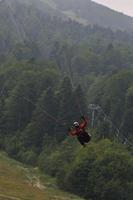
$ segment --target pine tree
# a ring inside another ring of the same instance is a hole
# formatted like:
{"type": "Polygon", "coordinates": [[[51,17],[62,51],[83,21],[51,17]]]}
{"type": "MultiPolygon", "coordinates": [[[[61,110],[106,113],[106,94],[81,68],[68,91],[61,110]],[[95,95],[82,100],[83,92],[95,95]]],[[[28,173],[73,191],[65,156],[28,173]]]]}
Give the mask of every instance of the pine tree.
{"type": "Polygon", "coordinates": [[[37,104],[36,110],[34,111],[33,116],[31,121],[26,128],[22,134],[24,136],[22,136],[24,140],[24,145],[28,148],[32,146],[36,147],[39,151],[41,150],[43,143],[45,146],[45,141],[43,141],[44,137],[47,135],[53,138],[55,135],[55,130],[56,122],[57,108],[58,110],[56,98],[54,94],[54,91],[50,88],[43,92],[37,104]]]}
{"type": "Polygon", "coordinates": [[[78,85],[73,94],[73,99],[74,103],[73,110],[73,115],[75,119],[80,117],[81,116],[87,116],[88,111],[87,107],[87,103],[85,95],[80,85],[78,85]]]}
{"type": "Polygon", "coordinates": [[[73,121],[73,94],[71,82],[69,78],[67,77],[66,76],[62,82],[61,87],[59,91],[58,98],[59,106],[59,110],[58,115],[59,125],[57,125],[56,130],[56,134],[58,139],[62,139],[64,138],[68,128],[70,127],[73,121]]]}
{"type": "Polygon", "coordinates": [[[133,140],[132,132],[133,134],[133,87],[130,87],[127,92],[126,99],[125,111],[122,124],[121,130],[124,136],[125,135],[127,138],[127,135],[130,139],[132,137],[133,140]]]}

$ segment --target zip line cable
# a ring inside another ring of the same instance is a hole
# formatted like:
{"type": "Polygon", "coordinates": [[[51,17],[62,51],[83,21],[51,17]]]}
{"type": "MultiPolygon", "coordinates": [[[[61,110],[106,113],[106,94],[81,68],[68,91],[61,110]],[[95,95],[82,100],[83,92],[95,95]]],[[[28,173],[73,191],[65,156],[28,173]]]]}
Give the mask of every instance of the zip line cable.
{"type": "MultiPolygon", "coordinates": [[[[104,120],[108,121],[110,124],[113,129],[114,127],[115,133],[115,135],[120,141],[122,143],[129,146],[129,147],[133,147],[133,145],[129,140],[127,137],[121,136],[120,135],[120,131],[112,121],[110,117],[111,116],[108,116],[102,108],[101,106],[93,104],[90,104],[88,108],[90,111],[91,109],[92,114],[91,119],[91,124],[93,128],[94,126],[94,121],[96,121],[95,114],[96,110],[98,113],[97,118],[101,117],[102,115],[104,119],[104,120]]],[[[48,112],[46,111],[44,107],[40,105],[40,107],[43,113],[47,116],[53,120],[57,123],[64,126],[64,122],[62,123],[61,121],[64,119],[57,119],[52,115],[48,112]]],[[[32,100],[27,97],[23,95],[18,97],[16,96],[17,98],[21,98],[30,103],[35,107],[37,106],[32,100]]],[[[2,97],[6,86],[4,84],[0,92],[0,97],[2,97]]],[[[83,115],[83,113],[81,109],[81,105],[80,105],[79,101],[76,100],[76,102],[78,106],[80,113],[81,114],[83,115]]],[[[74,84],[73,85],[74,87],[74,84]]]]}
{"type": "MultiPolygon", "coordinates": [[[[58,123],[59,121],[49,113],[41,106],[40,107],[43,113],[49,117],[50,118],[54,120],[58,123]]],[[[29,102],[36,107],[36,105],[33,101],[28,98],[24,96],[23,95],[23,99],[24,99],[28,102],[29,102]]]]}
{"type": "MultiPolygon", "coordinates": [[[[65,119],[61,118],[63,119],[57,119],[52,115],[48,112],[46,110],[43,106],[40,105],[40,107],[42,111],[45,115],[53,120],[60,125],[63,125],[64,127],[64,121],[63,120],[65,119]]],[[[36,103],[35,103],[29,98],[23,95],[21,96],[15,96],[14,94],[14,97],[23,99],[31,104],[35,107],[37,106],[36,103]]],[[[6,86],[4,84],[0,92],[0,97],[3,96],[3,92],[4,92],[6,86]]],[[[79,104],[77,102],[78,107],[80,110],[80,112],[82,112],[79,104]]]]}
{"type": "MultiPolygon", "coordinates": [[[[119,140],[121,143],[130,147],[133,147],[133,144],[128,140],[129,139],[125,137],[121,138],[120,135],[120,131],[114,124],[110,118],[99,105],[91,104],[89,106],[90,111],[91,109],[93,113],[92,114],[93,125],[94,127],[95,113],[96,110],[100,112],[104,116],[104,120],[108,120],[108,121],[116,131],[115,135],[119,140]]],[[[40,106],[41,109],[44,114],[47,115],[47,116],[55,121],[57,121],[55,122],[61,125],[65,125],[62,123],[61,122],[62,118],[61,120],[58,120],[52,115],[43,108],[45,107],[40,106]]],[[[36,105],[32,100],[25,96],[23,96],[19,98],[22,98],[36,107],[36,105]]]]}
{"type": "MultiPolygon", "coordinates": [[[[53,118],[53,115],[52,115],[45,110],[43,106],[42,108],[41,104],[40,107],[42,111],[44,114],[58,123],[62,124],[58,121],[62,121],[61,120],[57,120],[54,116],[53,118]]],[[[35,108],[37,106],[32,100],[27,97],[23,95],[24,96],[17,96],[13,95],[14,97],[23,99],[28,102],[31,103],[35,108]]],[[[6,86],[4,84],[2,88],[0,91],[0,97],[2,97],[6,86]]]]}
{"type": "MultiPolygon", "coordinates": [[[[76,100],[75,98],[75,103],[76,103],[80,113],[82,116],[84,115],[82,109],[81,110],[81,105],[79,101],[79,97],[76,98],[75,96],[76,100]]],[[[68,73],[71,83],[73,91],[75,88],[75,83],[74,85],[73,77],[71,75],[70,70],[70,66],[69,69],[69,73],[68,73]]]]}
{"type": "Polygon", "coordinates": [[[79,100],[78,96],[76,100],[75,100],[79,110],[80,113],[83,117],[83,114],[79,100]]]}

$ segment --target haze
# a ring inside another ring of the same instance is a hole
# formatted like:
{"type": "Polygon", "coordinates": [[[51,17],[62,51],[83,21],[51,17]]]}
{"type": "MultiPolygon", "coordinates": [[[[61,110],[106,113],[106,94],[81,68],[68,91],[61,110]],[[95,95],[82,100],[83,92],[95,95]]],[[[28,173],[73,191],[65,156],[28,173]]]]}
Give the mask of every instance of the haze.
{"type": "Polygon", "coordinates": [[[129,15],[133,17],[133,0],[92,0],[94,1],[101,4],[105,5],[111,8],[120,12],[124,12],[122,13],[129,15]]]}

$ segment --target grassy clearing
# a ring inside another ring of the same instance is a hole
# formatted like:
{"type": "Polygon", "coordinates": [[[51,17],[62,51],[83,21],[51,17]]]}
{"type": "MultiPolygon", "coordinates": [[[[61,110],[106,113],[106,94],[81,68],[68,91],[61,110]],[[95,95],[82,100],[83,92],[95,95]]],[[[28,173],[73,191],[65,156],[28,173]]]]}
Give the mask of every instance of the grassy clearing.
{"type": "Polygon", "coordinates": [[[75,196],[61,191],[57,188],[56,183],[56,181],[50,177],[46,175],[42,175],[38,170],[37,168],[33,169],[28,167],[28,168],[17,162],[7,157],[5,153],[0,153],[0,200],[81,200],[81,198],[75,196]]]}

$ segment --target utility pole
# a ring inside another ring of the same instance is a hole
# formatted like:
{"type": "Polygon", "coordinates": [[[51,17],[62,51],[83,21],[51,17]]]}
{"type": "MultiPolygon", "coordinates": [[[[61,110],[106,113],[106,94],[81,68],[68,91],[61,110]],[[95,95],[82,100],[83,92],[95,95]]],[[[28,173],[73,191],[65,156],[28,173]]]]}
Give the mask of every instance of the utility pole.
{"type": "Polygon", "coordinates": [[[97,106],[95,104],[91,104],[90,103],[89,108],[92,112],[91,122],[92,128],[94,127],[95,115],[95,111],[97,110],[97,106]]]}

